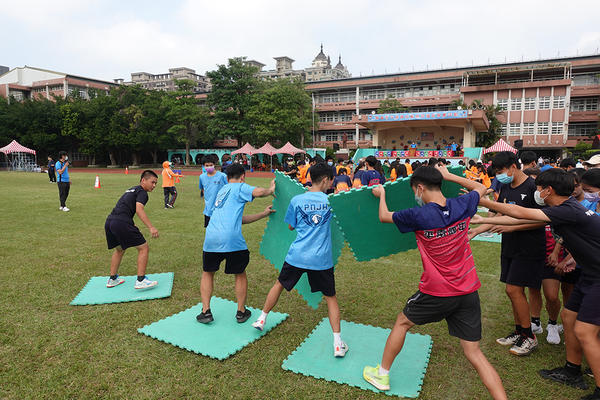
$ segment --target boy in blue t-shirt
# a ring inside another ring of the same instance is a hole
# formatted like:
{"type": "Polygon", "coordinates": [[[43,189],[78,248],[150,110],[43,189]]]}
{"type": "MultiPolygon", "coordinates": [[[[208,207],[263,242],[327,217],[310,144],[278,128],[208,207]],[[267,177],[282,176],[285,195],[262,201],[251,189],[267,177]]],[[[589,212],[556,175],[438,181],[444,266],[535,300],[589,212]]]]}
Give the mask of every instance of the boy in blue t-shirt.
{"type": "Polygon", "coordinates": [[[327,303],[330,323],[333,331],[334,339],[334,357],[344,357],[349,348],[341,339],[339,306],[336,298],[330,224],[332,216],[332,212],[328,204],[327,197],[324,193],[330,186],[333,178],[333,173],[329,165],[317,162],[311,169],[312,185],[306,193],[294,197],[289,204],[284,221],[289,224],[289,230],[297,230],[297,237],[290,247],[278,279],[269,292],[260,317],[251,325],[262,332],[264,328],[268,314],[275,306],[283,290],[291,291],[303,274],[307,273],[312,292],[322,291],[327,303]]]}
{"type": "Polygon", "coordinates": [[[223,260],[226,260],[225,274],[235,274],[235,290],[238,306],[236,317],[238,323],[246,322],[252,313],[245,308],[247,288],[247,278],[245,270],[249,262],[249,252],[242,233],[242,224],[251,223],[268,216],[273,211],[269,205],[264,211],[258,214],[247,216],[243,216],[245,204],[252,201],[256,197],[266,197],[275,193],[275,179],[271,183],[270,188],[253,187],[245,183],[245,170],[242,164],[231,164],[227,169],[228,184],[223,186],[216,196],[211,221],[206,230],[203,248],[203,271],[201,283],[202,313],[197,316],[197,321],[201,323],[208,323],[214,320],[210,307],[210,301],[213,291],[214,275],[223,260]]]}
{"type": "Polygon", "coordinates": [[[203,212],[204,216],[204,227],[207,227],[214,209],[214,203],[219,190],[228,183],[226,174],[215,170],[215,161],[213,155],[205,155],[202,159],[202,164],[206,172],[200,175],[199,180],[199,188],[201,191],[201,197],[205,197],[205,207],[203,212]]]}
{"type": "Polygon", "coordinates": [[[70,180],[68,172],[68,168],[70,165],[66,151],[60,151],[58,155],[60,160],[55,163],[55,169],[58,176],[58,180],[57,185],[59,190],[59,194],[60,204],[59,210],[66,212],[70,210],[66,206],[66,200],[69,194],[70,188],[70,180]]]}

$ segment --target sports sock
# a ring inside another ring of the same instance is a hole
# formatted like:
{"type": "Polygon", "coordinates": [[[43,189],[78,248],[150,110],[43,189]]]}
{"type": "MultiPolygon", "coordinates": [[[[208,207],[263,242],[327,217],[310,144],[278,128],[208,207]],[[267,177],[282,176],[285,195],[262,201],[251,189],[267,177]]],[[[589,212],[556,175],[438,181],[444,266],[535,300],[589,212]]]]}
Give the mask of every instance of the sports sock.
{"type": "Polygon", "coordinates": [[[263,325],[267,324],[266,323],[266,321],[268,314],[269,313],[266,313],[263,311],[262,310],[260,317],[258,319],[263,321],[263,325]]]}
{"type": "Polygon", "coordinates": [[[516,325],[515,330],[518,334],[522,334],[522,326],[520,325],[516,325]]]}
{"type": "Polygon", "coordinates": [[[389,375],[389,370],[387,370],[380,366],[378,372],[379,376],[384,376],[389,375]]]}
{"type": "Polygon", "coordinates": [[[116,280],[118,277],[118,275],[111,275],[110,278],[112,280],[116,280]]]}
{"type": "Polygon", "coordinates": [[[573,376],[577,376],[581,374],[581,365],[577,365],[569,362],[567,361],[565,365],[565,368],[568,373],[573,376]]]}
{"type": "Polygon", "coordinates": [[[142,281],[145,279],[145,275],[141,276],[138,276],[137,279],[140,283],[142,281]]]}
{"type": "Polygon", "coordinates": [[[551,325],[557,325],[557,320],[553,320],[549,319],[548,324],[551,325]]]}
{"type": "Polygon", "coordinates": [[[540,325],[540,318],[538,317],[531,317],[531,321],[532,325],[534,322],[536,325],[540,325]]]}
{"type": "Polygon", "coordinates": [[[341,337],[341,332],[336,333],[334,332],[333,331],[334,341],[334,347],[341,346],[342,342],[341,337]]]}
{"type": "Polygon", "coordinates": [[[522,332],[521,334],[527,337],[533,339],[534,337],[534,333],[533,335],[532,330],[531,326],[527,328],[522,328],[522,332]]]}

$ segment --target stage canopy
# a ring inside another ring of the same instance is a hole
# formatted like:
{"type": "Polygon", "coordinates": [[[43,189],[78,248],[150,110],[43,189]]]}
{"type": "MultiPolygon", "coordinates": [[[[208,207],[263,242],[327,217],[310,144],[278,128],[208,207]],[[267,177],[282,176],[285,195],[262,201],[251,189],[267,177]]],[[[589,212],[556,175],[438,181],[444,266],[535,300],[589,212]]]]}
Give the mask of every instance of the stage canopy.
{"type": "Polygon", "coordinates": [[[295,147],[289,142],[287,142],[283,147],[278,150],[277,149],[277,153],[287,154],[291,154],[293,155],[299,153],[306,153],[305,151],[295,147]]]}
{"type": "Polygon", "coordinates": [[[20,144],[15,140],[14,140],[9,144],[1,148],[0,147],[0,152],[7,154],[7,155],[11,153],[29,153],[35,155],[36,151],[28,148],[20,144]]]}
{"type": "Polygon", "coordinates": [[[231,153],[232,155],[237,154],[246,154],[250,155],[257,154],[257,149],[256,149],[247,142],[244,146],[237,150],[236,150],[231,153]]]}
{"type": "Polygon", "coordinates": [[[489,153],[505,151],[509,151],[515,153],[516,155],[517,151],[518,150],[512,147],[502,139],[499,139],[495,144],[488,148],[484,149],[483,153],[485,154],[489,153]]]}
{"type": "Polygon", "coordinates": [[[271,156],[278,153],[282,153],[281,152],[267,142],[265,145],[260,148],[256,150],[254,154],[266,154],[271,156]]]}

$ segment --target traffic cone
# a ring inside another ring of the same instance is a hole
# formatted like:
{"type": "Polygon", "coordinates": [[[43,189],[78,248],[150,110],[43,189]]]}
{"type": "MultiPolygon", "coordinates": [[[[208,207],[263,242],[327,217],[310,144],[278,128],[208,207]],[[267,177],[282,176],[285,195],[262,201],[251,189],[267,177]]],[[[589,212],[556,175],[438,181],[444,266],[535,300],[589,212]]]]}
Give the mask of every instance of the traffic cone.
{"type": "Polygon", "coordinates": [[[180,183],[180,181],[179,177],[175,177],[175,183],[180,183]]]}
{"type": "Polygon", "coordinates": [[[95,186],[93,187],[97,188],[101,188],[99,177],[97,174],[95,182],[95,186]]]}
{"type": "Polygon", "coordinates": [[[125,174],[129,174],[128,167],[126,167],[125,174]]]}

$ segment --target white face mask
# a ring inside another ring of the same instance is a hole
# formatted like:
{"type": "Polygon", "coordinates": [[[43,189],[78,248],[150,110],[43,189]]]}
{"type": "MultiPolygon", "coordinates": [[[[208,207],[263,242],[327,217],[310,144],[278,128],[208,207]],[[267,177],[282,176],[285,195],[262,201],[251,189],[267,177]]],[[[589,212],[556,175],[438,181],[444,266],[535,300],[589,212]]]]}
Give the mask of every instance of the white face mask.
{"type": "Polygon", "coordinates": [[[598,202],[600,199],[600,192],[591,193],[585,192],[584,195],[585,200],[587,200],[593,203],[594,202],[598,202]]]}
{"type": "Polygon", "coordinates": [[[541,206],[545,206],[546,205],[544,200],[549,196],[549,194],[544,198],[541,197],[541,192],[536,190],[534,194],[534,198],[537,204],[541,206]]]}
{"type": "Polygon", "coordinates": [[[419,207],[422,207],[424,204],[424,202],[422,198],[423,193],[422,191],[421,196],[418,196],[418,189],[417,187],[417,192],[415,194],[415,201],[419,207]]]}

